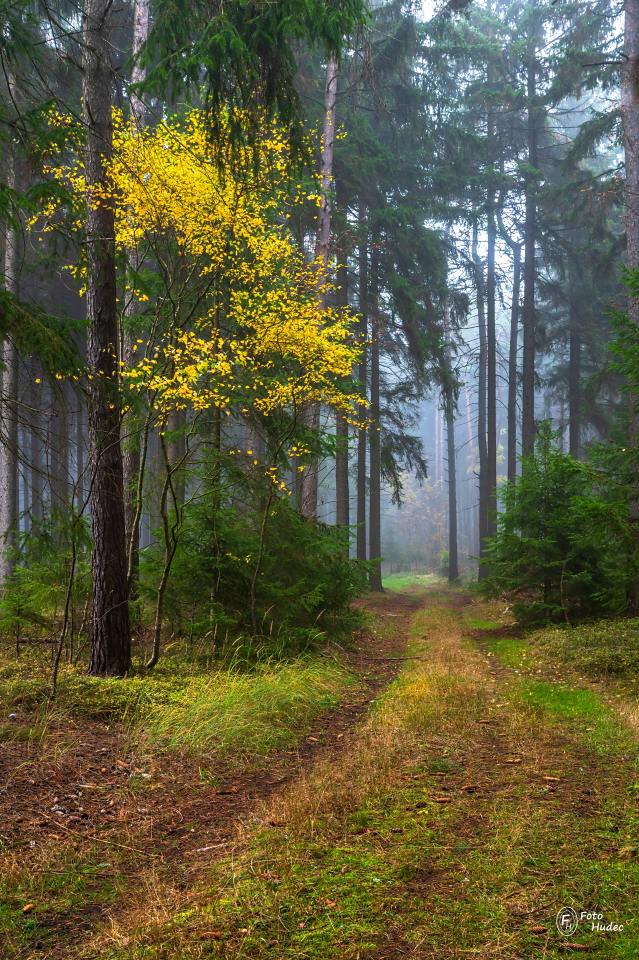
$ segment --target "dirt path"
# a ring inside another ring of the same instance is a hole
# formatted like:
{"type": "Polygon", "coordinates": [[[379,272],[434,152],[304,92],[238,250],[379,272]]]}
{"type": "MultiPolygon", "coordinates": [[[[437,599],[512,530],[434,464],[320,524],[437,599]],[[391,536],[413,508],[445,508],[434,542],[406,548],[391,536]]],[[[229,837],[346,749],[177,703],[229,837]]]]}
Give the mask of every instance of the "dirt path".
{"type": "Polygon", "coordinates": [[[462,592],[430,589],[412,617],[408,655],[399,680],[352,731],[346,750],[314,765],[263,804],[227,857],[212,865],[207,888],[194,891],[187,923],[176,926],[175,914],[116,933],[108,942],[117,960],[138,960],[153,944],[153,958],[261,960],[388,960],[405,956],[427,960],[538,960],[579,954],[630,960],[639,956],[637,921],[639,894],[636,744],[620,719],[588,692],[522,675],[500,664],[481,647],[490,628],[479,637],[472,618],[486,615],[462,592]],[[554,922],[563,907],[602,915],[598,922],[620,924],[621,931],[591,930],[591,921],[583,919],[573,937],[561,936],[554,922]]]}
{"type": "Polygon", "coordinates": [[[359,638],[350,663],[364,681],[356,696],[319,720],[299,748],[273,758],[260,772],[195,787],[193,768],[175,763],[153,776],[161,785],[144,792],[145,816],[138,795],[120,800],[131,818],[112,827],[111,839],[129,848],[116,855],[111,847],[102,872],[116,887],[104,904],[95,897],[58,923],[56,940],[19,957],[96,960],[389,960],[406,956],[426,960],[560,960],[570,954],[625,960],[639,958],[639,817],[636,738],[615,711],[592,691],[508,666],[490,651],[490,638],[509,634],[463,592],[432,588],[367,600],[385,625],[376,635],[359,638]],[[554,921],[563,907],[602,915],[596,922],[621,926],[621,931],[594,930],[585,918],[571,937],[561,936],[554,921]]]}
{"type": "Polygon", "coordinates": [[[53,860],[69,862],[67,878],[64,868],[52,871],[70,882],[77,882],[73,868],[80,870],[79,896],[68,911],[38,914],[43,935],[15,955],[21,960],[36,958],[68,958],[91,938],[97,925],[120,922],[119,917],[139,908],[138,898],[147,896],[148,887],[167,888],[175,898],[184,896],[216,858],[223,857],[235,840],[238,827],[253,811],[298,778],[303,770],[318,762],[331,762],[348,748],[350,733],[375,698],[399,670],[409,621],[420,600],[412,596],[386,595],[370,601],[382,624],[379,630],[363,633],[342,657],[358,678],[357,687],[333,710],[317,717],[308,733],[295,748],[276,754],[251,768],[237,771],[227,764],[206,759],[206,775],[203,779],[197,758],[169,754],[148,756],[133,747],[122,726],[91,723],[50,727],[40,743],[15,741],[3,744],[0,759],[0,836],[4,866],[46,871],[53,860]]]}

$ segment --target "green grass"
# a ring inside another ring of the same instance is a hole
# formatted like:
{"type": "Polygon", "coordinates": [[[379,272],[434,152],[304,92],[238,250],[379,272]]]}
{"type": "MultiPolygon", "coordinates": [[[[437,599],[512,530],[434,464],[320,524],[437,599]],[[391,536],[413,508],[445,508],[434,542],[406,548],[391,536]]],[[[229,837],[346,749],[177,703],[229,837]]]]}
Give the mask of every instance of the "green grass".
{"type": "Polygon", "coordinates": [[[525,640],[519,638],[509,637],[487,637],[486,640],[488,648],[504,665],[517,669],[525,667],[528,656],[529,646],[525,640]]]}
{"type": "Polygon", "coordinates": [[[57,924],[59,920],[65,922],[89,901],[97,906],[107,906],[115,901],[124,890],[124,880],[119,876],[113,850],[102,848],[83,849],[82,861],[76,860],[70,852],[62,848],[52,852],[50,859],[40,865],[40,869],[27,873],[12,872],[9,877],[0,878],[0,941],[3,945],[2,960],[21,960],[25,957],[37,955],[38,951],[58,945],[57,924]],[[29,913],[24,912],[25,905],[30,907],[29,913]]]}
{"type": "Polygon", "coordinates": [[[393,591],[401,591],[418,587],[424,587],[445,581],[436,575],[431,573],[398,573],[384,576],[383,581],[384,588],[393,591]]]}
{"type": "Polygon", "coordinates": [[[524,677],[512,691],[512,695],[521,703],[532,709],[545,714],[569,733],[602,756],[631,753],[637,756],[637,745],[631,733],[612,709],[592,690],[567,684],[532,680],[524,677]]]}
{"type": "MultiPolygon", "coordinates": [[[[350,785],[323,803],[311,788],[304,817],[255,830],[237,856],[214,865],[202,909],[184,908],[158,929],[133,934],[125,945],[104,954],[104,960],[182,960],[205,957],[209,960],[348,960],[385,954],[385,946],[418,956],[424,947],[444,960],[472,955],[558,960],[566,955],[553,923],[559,908],[599,909],[607,920],[624,923],[623,934],[599,935],[583,928],[574,940],[613,960],[635,960],[639,946],[635,904],[639,903],[638,817],[633,764],[609,746],[628,747],[626,730],[606,705],[591,691],[520,679],[506,681],[501,692],[502,731],[531,766],[509,781],[507,773],[479,758],[479,770],[494,778],[479,800],[453,789],[450,804],[439,805],[435,800],[447,778],[477,775],[467,769],[491,703],[472,648],[454,643],[448,613],[443,613],[439,654],[430,645],[437,633],[437,612],[431,609],[415,617],[411,652],[426,655],[386,691],[372,714],[373,725],[395,724],[387,740],[368,745],[370,764],[387,770],[385,776],[374,774],[364,786],[351,770],[350,785]],[[557,771],[570,792],[565,799],[546,797],[542,774],[557,771]],[[573,806],[583,790],[589,798],[582,815],[573,806]],[[590,765],[584,767],[584,753],[598,745],[590,765]],[[547,929],[541,935],[528,929],[537,924],[547,929]]],[[[522,651],[507,645],[500,648],[506,657],[522,651]]]]}
{"type": "Polygon", "coordinates": [[[169,749],[206,750],[222,757],[234,753],[244,756],[262,754],[300,740],[314,716],[336,705],[347,689],[356,682],[355,676],[329,654],[301,656],[293,660],[260,664],[244,670],[208,666],[181,656],[166,656],[152,673],[121,678],[97,678],[87,676],[80,667],[63,667],[55,701],[50,704],[46,666],[32,657],[0,664],[0,700],[18,719],[0,723],[0,740],[29,739],[41,735],[49,717],[125,722],[135,741],[144,733],[150,742],[169,749]]]}
{"type": "MultiPolygon", "coordinates": [[[[144,749],[188,751],[202,757],[200,779],[214,783],[216,775],[207,769],[207,761],[222,758],[240,771],[264,763],[265,754],[297,744],[309,731],[313,718],[332,707],[358,682],[356,676],[329,655],[300,657],[291,662],[265,664],[244,672],[229,669],[197,672],[197,666],[187,664],[183,674],[175,672],[178,662],[167,657],[159,670],[146,677],[98,680],[70,671],[65,672],[56,703],[45,710],[37,698],[25,697],[29,676],[12,677],[6,672],[1,682],[19,719],[1,725],[0,736],[9,739],[43,736],[48,718],[118,719],[126,722],[130,738],[123,740],[123,750],[142,743],[144,749]]],[[[117,870],[117,858],[131,841],[124,835],[125,847],[107,843],[98,850],[78,837],[68,844],[58,841],[23,857],[14,856],[0,877],[0,954],[3,960],[20,960],[56,943],[56,926],[87,904],[108,904],[125,896],[128,879],[117,870]],[[34,908],[25,914],[22,909],[33,902],[34,908]]]]}
{"type": "Polygon", "coordinates": [[[151,741],[168,748],[213,751],[220,756],[261,755],[296,742],[307,732],[312,718],[337,704],[347,687],[355,683],[355,677],[342,666],[329,659],[309,658],[282,665],[263,667],[250,674],[236,674],[227,671],[195,679],[160,704],[156,702],[146,706],[139,722],[151,741]]]}

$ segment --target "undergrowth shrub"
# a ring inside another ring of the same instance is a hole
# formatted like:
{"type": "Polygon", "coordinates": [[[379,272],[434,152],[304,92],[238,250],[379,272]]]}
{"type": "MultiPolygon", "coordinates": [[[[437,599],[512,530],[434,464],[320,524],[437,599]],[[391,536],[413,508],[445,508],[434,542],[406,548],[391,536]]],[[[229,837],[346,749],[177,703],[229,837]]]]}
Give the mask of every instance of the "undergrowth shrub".
{"type": "Polygon", "coordinates": [[[578,461],[558,449],[555,436],[547,423],[539,431],[534,456],[523,459],[521,476],[504,486],[501,492],[503,511],[498,517],[498,533],[490,539],[485,560],[488,575],[479,586],[486,596],[505,596],[511,601],[514,613],[521,620],[531,622],[562,620],[570,623],[580,619],[621,613],[627,606],[629,591],[636,568],[633,556],[627,499],[588,465],[578,461]]]}
{"type": "Polygon", "coordinates": [[[91,540],[88,520],[73,513],[54,510],[50,517],[33,522],[29,530],[18,534],[13,556],[14,569],[0,593],[0,636],[11,637],[18,651],[23,640],[40,639],[51,640],[57,634],[63,613],[71,573],[73,552],[75,552],[75,566],[70,599],[70,638],[81,627],[90,587],[90,558],[91,540]]]}
{"type": "Polygon", "coordinates": [[[636,681],[639,677],[639,619],[602,620],[578,625],[572,628],[555,627],[536,632],[531,639],[535,646],[548,653],[550,658],[559,659],[569,664],[581,674],[594,678],[612,677],[636,681]]]}
{"type": "MultiPolygon", "coordinates": [[[[225,497],[214,486],[205,484],[185,507],[180,535],[165,599],[165,612],[172,632],[196,641],[206,637],[217,651],[230,651],[232,656],[251,659],[265,649],[269,655],[295,653],[316,645],[330,631],[331,637],[349,632],[359,624],[359,614],[350,609],[350,602],[365,589],[366,567],[348,558],[348,534],[340,529],[303,519],[288,499],[245,477],[232,476],[225,497]],[[242,495],[242,505],[235,499],[242,495]]],[[[153,547],[145,552],[142,573],[142,590],[151,599],[160,574],[161,553],[153,547]]]]}

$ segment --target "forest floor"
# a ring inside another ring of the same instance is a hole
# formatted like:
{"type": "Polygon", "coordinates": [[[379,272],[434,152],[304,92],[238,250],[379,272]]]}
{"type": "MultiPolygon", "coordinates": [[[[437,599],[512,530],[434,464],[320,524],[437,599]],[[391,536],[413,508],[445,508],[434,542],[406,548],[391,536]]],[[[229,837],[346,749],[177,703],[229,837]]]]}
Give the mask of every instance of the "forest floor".
{"type": "Polygon", "coordinates": [[[377,625],[342,656],[352,681],[340,687],[332,704],[299,723],[298,742],[231,766],[229,760],[215,762],[133,741],[122,724],[52,722],[38,739],[4,739],[0,781],[0,834],[3,869],[0,939],[2,960],[192,960],[222,958],[249,960],[389,960],[402,957],[531,960],[579,955],[626,960],[639,957],[639,793],[637,700],[613,681],[593,683],[515,629],[499,605],[477,603],[468,593],[430,582],[401,583],[401,589],[365,599],[377,625]],[[567,907],[603,915],[594,924],[617,924],[622,930],[595,930],[587,918],[569,938],[554,926],[558,911],[567,907]]]}

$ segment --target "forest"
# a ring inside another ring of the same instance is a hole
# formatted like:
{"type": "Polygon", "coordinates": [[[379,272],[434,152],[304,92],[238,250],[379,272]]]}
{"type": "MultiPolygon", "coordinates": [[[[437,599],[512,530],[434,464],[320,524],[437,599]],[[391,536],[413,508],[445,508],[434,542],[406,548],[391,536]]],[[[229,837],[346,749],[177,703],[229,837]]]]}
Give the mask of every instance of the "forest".
{"type": "Polygon", "coordinates": [[[570,953],[619,960],[639,958],[639,0],[0,0],[0,960],[560,960],[570,953]]]}

